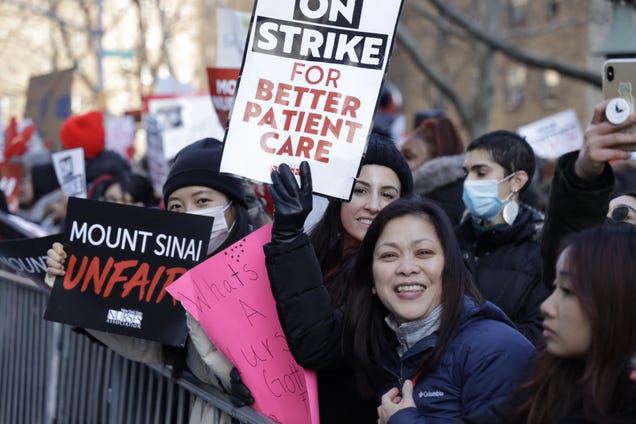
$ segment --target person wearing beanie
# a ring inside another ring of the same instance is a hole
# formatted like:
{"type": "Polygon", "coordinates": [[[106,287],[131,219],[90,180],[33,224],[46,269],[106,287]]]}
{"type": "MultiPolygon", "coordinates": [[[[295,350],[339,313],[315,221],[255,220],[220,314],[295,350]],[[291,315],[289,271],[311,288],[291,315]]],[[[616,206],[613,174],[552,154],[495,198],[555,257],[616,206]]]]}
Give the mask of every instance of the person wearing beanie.
{"type": "MultiPolygon", "coordinates": [[[[253,230],[247,210],[242,179],[219,173],[222,147],[222,142],[212,138],[206,138],[194,142],[178,152],[163,186],[163,200],[166,210],[175,212],[196,214],[214,217],[213,227],[208,247],[208,257],[245,237],[253,230]]],[[[90,330],[89,333],[118,353],[132,360],[147,363],[170,364],[176,369],[183,368],[183,357],[185,353],[185,363],[193,374],[202,382],[216,387],[229,393],[232,386],[230,375],[233,365],[212,343],[200,325],[190,314],[186,313],[189,337],[186,342],[185,352],[168,346],[163,346],[157,342],[125,336],[90,330]]],[[[190,423],[217,422],[218,411],[197,397],[190,411],[190,423]]],[[[47,253],[48,273],[52,275],[64,275],[64,262],[66,255],[61,244],[57,243],[47,253]]]]}
{"type": "Polygon", "coordinates": [[[85,160],[86,174],[86,183],[90,186],[93,181],[104,174],[116,175],[122,172],[127,172],[131,170],[130,162],[120,154],[114,151],[105,149],[105,140],[106,136],[104,124],[104,114],[100,111],[92,111],[86,113],[72,116],[65,120],[60,130],[60,138],[63,149],[83,148],[85,160]]]}
{"type": "Polygon", "coordinates": [[[93,159],[105,149],[105,140],[104,117],[102,112],[98,111],[92,111],[87,113],[72,116],[65,120],[60,129],[60,135],[61,143],[64,149],[69,149],[81,147],[84,149],[84,155],[87,160],[93,159]]]}
{"type": "MultiPolygon", "coordinates": [[[[322,352],[339,349],[342,334],[334,325],[339,309],[345,304],[352,260],[371,222],[384,207],[400,197],[412,195],[413,186],[412,175],[405,160],[390,137],[374,129],[371,135],[349,201],[330,200],[323,216],[309,235],[304,232],[304,221],[312,206],[310,171],[306,162],[301,165],[301,189],[297,187],[296,181],[286,165],[282,164],[278,172],[273,173],[270,191],[274,204],[274,218],[272,242],[265,246],[268,273],[283,328],[298,328],[309,329],[315,342],[311,349],[322,352]],[[301,305],[313,304],[314,296],[317,301],[324,290],[328,292],[331,303],[332,315],[305,313],[306,307],[296,309],[301,305]],[[291,203],[299,208],[287,214],[291,203]],[[281,237],[280,228],[287,228],[285,237],[281,237]],[[296,280],[295,275],[304,277],[296,280]]],[[[363,398],[356,387],[352,368],[349,363],[326,368],[320,363],[291,351],[302,366],[317,370],[320,414],[321,422],[334,423],[373,422],[377,420],[377,400],[363,398]]],[[[290,346],[302,335],[292,333],[285,333],[290,346]]]]}
{"type": "Polygon", "coordinates": [[[111,150],[104,150],[95,157],[89,160],[87,159],[85,167],[87,184],[90,185],[99,177],[107,174],[110,175],[118,175],[118,174],[131,171],[130,163],[120,154],[111,150]]]}
{"type": "Polygon", "coordinates": [[[212,254],[225,248],[251,232],[252,227],[247,208],[242,180],[238,178],[219,172],[222,149],[222,143],[218,140],[211,138],[206,138],[197,141],[183,148],[176,156],[163,187],[163,200],[166,210],[177,212],[186,212],[215,217],[208,253],[212,254]]]}

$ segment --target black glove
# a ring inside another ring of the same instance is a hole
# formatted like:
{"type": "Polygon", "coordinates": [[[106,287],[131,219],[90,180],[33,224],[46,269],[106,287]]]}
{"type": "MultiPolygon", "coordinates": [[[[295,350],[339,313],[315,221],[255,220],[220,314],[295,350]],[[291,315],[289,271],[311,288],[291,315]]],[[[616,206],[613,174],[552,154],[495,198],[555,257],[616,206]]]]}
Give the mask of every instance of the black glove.
{"type": "Polygon", "coordinates": [[[230,393],[230,400],[233,405],[238,408],[241,407],[251,405],[254,403],[254,399],[248,387],[243,383],[241,378],[240,373],[236,367],[233,367],[230,373],[230,382],[231,386],[230,393]]]}
{"type": "Polygon", "coordinates": [[[274,205],[274,217],[272,233],[272,240],[276,242],[283,243],[289,242],[299,235],[303,233],[305,220],[312,209],[312,188],[311,173],[309,165],[305,160],[300,165],[300,171],[301,187],[299,188],[292,172],[288,165],[282,163],[277,170],[271,173],[272,184],[269,189],[274,205]]]}

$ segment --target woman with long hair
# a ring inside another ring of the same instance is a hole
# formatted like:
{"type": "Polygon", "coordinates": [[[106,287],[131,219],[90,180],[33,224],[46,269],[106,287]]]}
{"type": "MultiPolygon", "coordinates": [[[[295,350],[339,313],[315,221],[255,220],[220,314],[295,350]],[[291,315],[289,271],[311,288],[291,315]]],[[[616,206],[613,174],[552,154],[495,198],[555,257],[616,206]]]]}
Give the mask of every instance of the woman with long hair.
{"type": "Polygon", "coordinates": [[[275,204],[272,242],[266,248],[269,275],[275,297],[285,300],[279,314],[292,353],[298,363],[304,367],[318,370],[318,385],[321,421],[328,423],[366,422],[375,419],[377,402],[374,398],[361,398],[356,388],[352,369],[348,364],[338,363],[334,365],[322,355],[326,352],[339,353],[340,335],[337,313],[346,301],[350,280],[349,273],[353,258],[370,224],[384,207],[401,197],[412,193],[411,174],[404,159],[391,139],[375,130],[370,137],[359,174],[355,181],[350,201],[331,200],[323,216],[309,236],[304,233],[304,223],[312,207],[312,192],[309,167],[304,161],[300,168],[302,184],[300,190],[288,166],[284,164],[272,176],[274,183],[269,189],[275,204]],[[299,310],[310,311],[316,307],[313,296],[319,292],[319,301],[325,301],[326,309],[319,309],[320,314],[298,314],[299,310]],[[296,333],[293,329],[296,325],[313,329],[310,333],[296,333]],[[302,289],[309,285],[319,288],[316,292],[302,289]]]}
{"type": "Polygon", "coordinates": [[[380,422],[444,422],[471,411],[476,412],[502,400],[516,384],[534,351],[533,347],[514,327],[510,320],[493,304],[482,300],[466,268],[451,225],[445,213],[431,201],[415,198],[397,200],[383,210],[374,221],[364,239],[355,261],[351,281],[351,289],[345,309],[343,340],[345,352],[350,352],[357,371],[359,387],[374,390],[376,394],[386,393],[378,410],[380,422]],[[409,405],[401,403],[401,397],[414,390],[416,394],[409,405]]]}
{"type": "Polygon", "coordinates": [[[557,262],[554,291],[542,306],[545,347],[540,353],[529,376],[519,387],[510,401],[490,410],[484,416],[463,419],[467,423],[525,423],[536,424],[569,422],[586,423],[636,423],[636,382],[630,380],[630,372],[634,371],[633,357],[636,352],[636,261],[636,227],[625,224],[609,224],[570,235],[565,240],[557,262]]]}

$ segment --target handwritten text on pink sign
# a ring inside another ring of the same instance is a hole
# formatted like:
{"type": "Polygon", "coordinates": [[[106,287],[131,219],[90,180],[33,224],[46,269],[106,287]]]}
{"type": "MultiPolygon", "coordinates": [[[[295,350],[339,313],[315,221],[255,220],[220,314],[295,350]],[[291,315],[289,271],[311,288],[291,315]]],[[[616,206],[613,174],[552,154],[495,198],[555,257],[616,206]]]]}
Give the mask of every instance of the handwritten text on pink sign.
{"type": "Polygon", "coordinates": [[[192,269],[169,286],[168,290],[200,323],[217,348],[240,370],[242,379],[250,389],[255,399],[253,408],[279,423],[318,423],[317,393],[315,373],[304,369],[296,363],[290,352],[279,321],[266,270],[262,246],[271,239],[271,224],[260,229],[192,269]]]}

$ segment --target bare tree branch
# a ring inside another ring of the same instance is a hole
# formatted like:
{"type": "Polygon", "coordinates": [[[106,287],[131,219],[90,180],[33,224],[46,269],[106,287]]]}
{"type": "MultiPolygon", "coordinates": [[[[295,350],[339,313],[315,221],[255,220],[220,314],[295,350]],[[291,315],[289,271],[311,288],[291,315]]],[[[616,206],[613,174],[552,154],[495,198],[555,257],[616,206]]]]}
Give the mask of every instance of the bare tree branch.
{"type": "Polygon", "coordinates": [[[443,0],[428,0],[430,4],[437,8],[439,12],[444,14],[448,19],[461,27],[475,38],[513,60],[520,62],[530,67],[541,69],[551,69],[556,71],[565,76],[586,82],[596,87],[601,87],[601,78],[600,74],[588,71],[564,62],[526,52],[521,50],[497,37],[485,33],[476,25],[471,20],[467,19],[456,9],[443,0]]]}
{"type": "Polygon", "coordinates": [[[547,34],[564,28],[572,27],[587,26],[591,24],[591,20],[584,20],[572,18],[551,22],[549,24],[538,27],[526,28],[517,28],[508,32],[507,36],[511,38],[517,38],[534,37],[547,34]]]}
{"type": "Polygon", "coordinates": [[[403,45],[414,61],[422,71],[452,103],[456,109],[464,125],[470,129],[471,117],[470,111],[460,95],[455,89],[453,84],[443,75],[431,66],[430,62],[421,51],[419,43],[402,24],[399,24],[397,30],[397,39],[403,45]]]}

